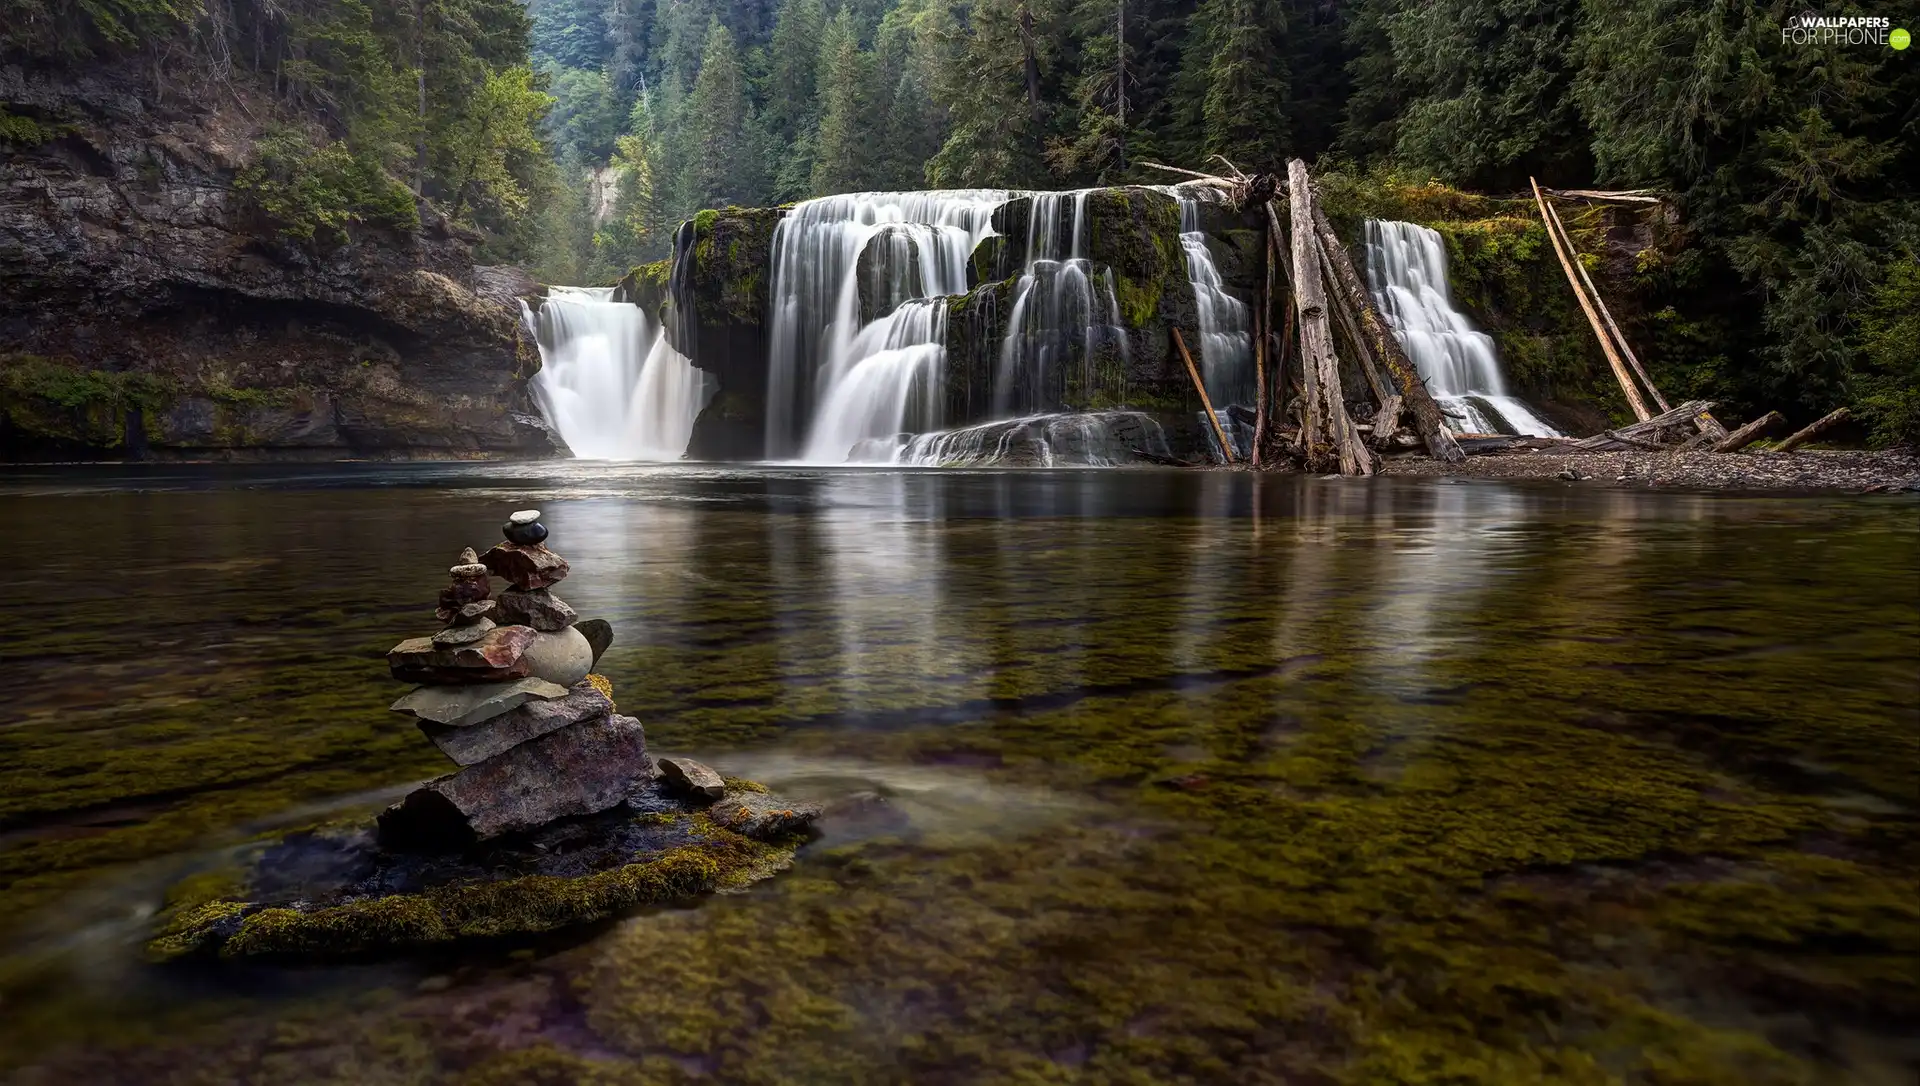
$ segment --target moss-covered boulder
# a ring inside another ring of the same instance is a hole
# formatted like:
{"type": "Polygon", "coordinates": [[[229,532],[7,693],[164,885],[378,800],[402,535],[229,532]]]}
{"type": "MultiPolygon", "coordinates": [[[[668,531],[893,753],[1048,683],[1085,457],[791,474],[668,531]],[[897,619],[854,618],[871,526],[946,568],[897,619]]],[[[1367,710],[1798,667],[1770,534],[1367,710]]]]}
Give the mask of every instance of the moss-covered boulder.
{"type": "Polygon", "coordinates": [[[634,267],[616,284],[614,300],[628,302],[640,306],[653,321],[664,320],[665,307],[670,293],[670,279],[673,262],[671,257],[634,267]]]}
{"type": "Polygon", "coordinates": [[[242,869],[187,879],[170,894],[146,948],[155,961],[214,955],[225,958],[336,958],[400,951],[459,941],[530,935],[599,921],[634,908],[742,887],[784,869],[804,840],[818,808],[781,801],[753,782],[728,780],[728,790],[710,806],[671,794],[655,781],[616,811],[555,824],[462,853],[424,854],[383,849],[369,826],[335,827],[292,835],[262,847],[242,869]]]}
{"type": "MultiPolygon", "coordinates": [[[[1201,410],[1198,397],[1171,340],[1177,326],[1195,352],[1199,342],[1196,305],[1182,241],[1180,202],[1161,190],[1141,187],[1095,189],[1079,197],[1078,247],[1086,263],[1079,269],[1039,268],[1030,285],[1023,282],[1035,206],[1031,197],[1012,200],[995,211],[994,228],[1008,233],[975,248],[973,275],[1008,272],[949,302],[945,388],[949,424],[964,425],[1010,411],[1134,409],[1182,414],[1201,410]],[[1058,292],[1073,299],[1063,325],[1045,340],[1037,301],[1058,292]],[[1017,312],[1022,324],[1011,351],[1006,349],[1017,312]],[[1030,290],[1033,301],[1020,305],[1023,290],[1030,290]]],[[[1265,274],[1264,237],[1255,214],[1219,205],[1207,207],[1202,227],[1228,293],[1256,305],[1265,274]]],[[[1070,204],[1041,222],[1048,236],[1033,240],[1040,251],[1075,252],[1076,227],[1070,204]]]]}
{"type": "Polygon", "coordinates": [[[721,392],[696,421],[687,455],[699,459],[755,459],[763,456],[772,236],[786,208],[730,208],[702,211],[684,225],[677,239],[664,314],[667,331],[676,348],[718,379],[721,392]]]}

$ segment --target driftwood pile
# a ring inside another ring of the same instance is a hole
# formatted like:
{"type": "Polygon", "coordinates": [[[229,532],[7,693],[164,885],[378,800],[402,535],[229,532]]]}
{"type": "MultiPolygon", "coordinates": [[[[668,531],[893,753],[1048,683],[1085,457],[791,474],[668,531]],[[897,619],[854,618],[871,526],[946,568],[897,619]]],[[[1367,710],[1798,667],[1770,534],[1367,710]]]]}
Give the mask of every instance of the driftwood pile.
{"type": "MultiPolygon", "coordinates": [[[[1286,177],[1245,173],[1222,156],[1214,156],[1228,173],[1212,174],[1146,162],[1141,164],[1215,186],[1238,208],[1263,206],[1268,226],[1268,272],[1261,303],[1254,311],[1256,419],[1250,466],[1257,468],[1292,461],[1308,471],[1374,475],[1380,451],[1423,449],[1436,460],[1458,464],[1465,456],[1524,448],[1570,452],[1637,450],[1738,452],[1786,422],[1775,410],[1731,432],[1712,415],[1713,402],[1691,401],[1671,407],[1652,380],[1601,297],[1549,197],[1595,203],[1658,205],[1663,201],[1652,190],[1603,191],[1531,189],[1555,254],[1637,421],[1587,438],[1530,438],[1453,433],[1320,206],[1304,161],[1290,160],[1286,177]],[[1342,388],[1343,359],[1363,376],[1364,390],[1342,388]],[[1276,335],[1274,299],[1285,289],[1284,328],[1276,335]]],[[[1179,328],[1172,333],[1228,464],[1235,455],[1179,328]]],[[[1851,416],[1844,406],[1792,435],[1773,449],[1788,452],[1851,416]]]]}

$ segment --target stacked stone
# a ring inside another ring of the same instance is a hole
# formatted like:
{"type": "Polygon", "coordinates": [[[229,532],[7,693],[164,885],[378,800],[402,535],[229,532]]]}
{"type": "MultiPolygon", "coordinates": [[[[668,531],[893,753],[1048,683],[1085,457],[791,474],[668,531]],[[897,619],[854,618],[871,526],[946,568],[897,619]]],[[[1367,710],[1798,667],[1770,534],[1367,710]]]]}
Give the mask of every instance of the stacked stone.
{"type": "Polygon", "coordinates": [[[570,573],[567,561],[544,546],[548,533],[536,510],[514,513],[502,530],[507,540],[482,555],[464,550],[434,613],[446,626],[433,636],[405,640],[387,654],[393,677],[422,684],[391,706],[414,719],[427,737],[461,769],[422,785],[380,817],[382,841],[397,847],[454,847],[612,808],[656,772],[639,721],[617,714],[606,679],[589,672],[612,638],[610,626],[602,621],[579,622],[573,609],[549,591],[570,573]],[[510,586],[495,600],[488,577],[501,576],[510,586]]]}

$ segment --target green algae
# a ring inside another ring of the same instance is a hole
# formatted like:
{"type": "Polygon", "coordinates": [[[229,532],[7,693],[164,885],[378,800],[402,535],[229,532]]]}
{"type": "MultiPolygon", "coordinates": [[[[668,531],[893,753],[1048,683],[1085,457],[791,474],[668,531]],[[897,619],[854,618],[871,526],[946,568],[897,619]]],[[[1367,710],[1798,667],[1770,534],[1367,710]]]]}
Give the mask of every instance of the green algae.
{"type": "MultiPolygon", "coordinates": [[[[418,949],[451,942],[528,936],[592,923],[647,905],[685,899],[719,890],[745,888],[789,864],[798,840],[766,843],[731,832],[701,813],[683,816],[638,816],[649,823],[684,824],[694,841],[611,869],[578,876],[527,875],[488,881],[470,881],[322,906],[264,907],[244,899],[244,891],[226,874],[223,888],[238,894],[206,901],[207,885],[197,882],[179,893],[183,900],[163,914],[146,949],[149,961],[164,962],[215,951],[223,958],[333,958],[418,949]]],[[[746,782],[748,792],[765,793],[765,786],[746,782]]]]}

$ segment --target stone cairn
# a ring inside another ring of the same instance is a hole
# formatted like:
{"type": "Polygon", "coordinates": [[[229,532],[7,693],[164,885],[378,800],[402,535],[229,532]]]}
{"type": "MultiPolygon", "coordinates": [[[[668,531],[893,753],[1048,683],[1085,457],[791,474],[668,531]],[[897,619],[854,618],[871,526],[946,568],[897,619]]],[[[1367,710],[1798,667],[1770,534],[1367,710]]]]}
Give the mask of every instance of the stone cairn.
{"type": "Polygon", "coordinates": [[[559,819],[594,814],[617,806],[657,774],[639,720],[617,714],[610,683],[591,669],[611,642],[611,626],[600,619],[580,622],[575,611],[550,591],[570,573],[567,561],[544,546],[548,533],[537,511],[515,512],[502,529],[506,540],[480,556],[468,547],[449,571],[453,582],[441,594],[435,615],[446,627],[433,635],[406,640],[387,653],[393,677],[420,685],[391,706],[409,717],[461,769],[423,784],[379,817],[381,843],[403,849],[455,848],[502,835],[533,830],[559,819]],[[496,600],[492,595],[493,575],[509,584],[496,600]]]}

